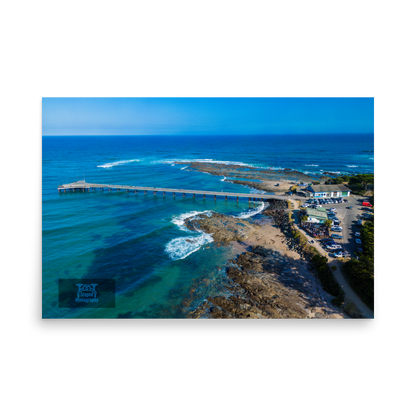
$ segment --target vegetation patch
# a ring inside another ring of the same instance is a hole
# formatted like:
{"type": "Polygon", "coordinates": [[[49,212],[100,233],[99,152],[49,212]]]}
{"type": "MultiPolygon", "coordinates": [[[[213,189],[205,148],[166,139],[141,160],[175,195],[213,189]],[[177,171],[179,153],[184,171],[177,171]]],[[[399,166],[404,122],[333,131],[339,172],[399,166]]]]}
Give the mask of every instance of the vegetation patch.
{"type": "Polygon", "coordinates": [[[351,286],[364,303],[373,310],[374,308],[374,220],[365,222],[361,230],[361,237],[363,248],[363,253],[359,256],[359,260],[353,259],[345,263],[343,268],[351,286]]]}
{"type": "Polygon", "coordinates": [[[336,281],[328,265],[328,259],[324,256],[317,254],[312,257],[312,262],[315,267],[316,272],[318,277],[322,284],[323,289],[328,293],[335,297],[332,301],[333,304],[337,306],[341,306],[344,300],[344,293],[340,286],[336,281]]]}

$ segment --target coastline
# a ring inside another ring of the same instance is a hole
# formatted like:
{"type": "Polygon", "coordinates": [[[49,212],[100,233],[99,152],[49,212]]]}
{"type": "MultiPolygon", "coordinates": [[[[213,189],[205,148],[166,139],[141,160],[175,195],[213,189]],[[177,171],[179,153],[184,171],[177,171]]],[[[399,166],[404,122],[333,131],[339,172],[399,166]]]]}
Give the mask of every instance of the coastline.
{"type": "Polygon", "coordinates": [[[207,298],[199,307],[189,313],[190,318],[246,318],[263,319],[267,318],[278,319],[320,319],[324,318],[335,319],[347,318],[346,314],[340,309],[331,304],[332,297],[324,291],[307,258],[298,253],[289,247],[282,232],[273,226],[271,220],[259,220],[264,224],[247,239],[243,241],[231,241],[233,256],[228,260],[225,270],[226,275],[230,281],[224,281],[224,294],[207,298]]]}
{"type": "MultiPolygon", "coordinates": [[[[223,283],[223,290],[219,289],[219,294],[207,297],[202,303],[189,311],[188,317],[196,319],[202,318],[229,319],[247,318],[258,319],[340,319],[349,317],[344,311],[331,303],[333,297],[324,291],[309,261],[310,257],[296,246],[276,223],[273,215],[287,203],[282,201],[267,208],[264,217],[259,219],[243,219],[216,213],[187,218],[185,225],[188,229],[202,231],[210,235],[216,244],[227,244],[232,247],[232,254],[225,264],[225,275],[223,283]]],[[[194,293],[197,288],[193,287],[190,293],[194,293]]]]}

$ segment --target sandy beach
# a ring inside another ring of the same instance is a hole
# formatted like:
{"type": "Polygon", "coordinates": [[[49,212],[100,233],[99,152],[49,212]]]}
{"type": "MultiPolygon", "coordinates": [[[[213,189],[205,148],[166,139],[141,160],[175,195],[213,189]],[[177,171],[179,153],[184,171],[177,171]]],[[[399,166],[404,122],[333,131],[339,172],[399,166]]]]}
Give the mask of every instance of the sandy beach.
{"type": "Polygon", "coordinates": [[[187,226],[192,229],[197,226],[210,233],[216,242],[232,244],[232,257],[226,272],[231,281],[227,283],[227,294],[208,298],[202,305],[189,315],[194,318],[252,318],[257,319],[272,318],[318,319],[326,318],[333,319],[347,318],[346,314],[331,303],[333,297],[324,291],[307,258],[288,244],[288,238],[275,224],[273,218],[264,218],[260,220],[249,221],[217,214],[210,217],[204,217],[188,221],[187,226]]]}
{"type": "MultiPolygon", "coordinates": [[[[329,318],[333,319],[346,318],[345,312],[331,303],[333,297],[324,291],[310,262],[311,254],[307,247],[302,248],[288,230],[288,221],[285,216],[282,223],[278,224],[275,215],[288,207],[287,201],[280,201],[266,209],[261,219],[249,220],[216,214],[188,220],[185,225],[190,229],[203,231],[211,235],[216,243],[232,245],[232,258],[229,259],[230,267],[226,267],[226,272],[230,280],[227,290],[227,294],[208,298],[201,306],[191,313],[192,318],[293,318],[300,319],[329,318]],[[229,295],[234,292],[239,295],[229,295]]],[[[224,165],[212,163],[194,162],[187,169],[202,171],[213,175],[224,176],[226,181],[274,194],[282,194],[299,181],[310,181],[314,179],[300,172],[289,169],[276,170],[234,165],[224,165]]],[[[298,204],[289,203],[291,208],[296,209],[298,204]]]]}

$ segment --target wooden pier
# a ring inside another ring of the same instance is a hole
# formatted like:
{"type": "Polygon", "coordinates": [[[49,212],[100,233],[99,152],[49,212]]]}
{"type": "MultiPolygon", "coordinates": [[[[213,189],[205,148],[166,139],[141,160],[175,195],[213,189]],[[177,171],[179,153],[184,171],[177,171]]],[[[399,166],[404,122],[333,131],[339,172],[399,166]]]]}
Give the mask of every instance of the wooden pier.
{"type": "Polygon", "coordinates": [[[194,190],[184,189],[178,189],[155,187],[129,186],[130,185],[113,185],[107,184],[87,183],[84,181],[72,182],[74,183],[60,185],[57,189],[61,193],[80,191],[85,192],[105,192],[123,192],[127,193],[132,192],[136,194],[141,190],[145,194],[152,192],[155,196],[158,192],[164,195],[165,197],[166,193],[170,193],[174,196],[182,194],[183,199],[187,195],[192,195],[193,199],[197,195],[203,195],[204,199],[209,195],[213,196],[215,201],[217,196],[224,196],[226,201],[228,197],[236,197],[237,201],[241,198],[248,198],[249,201],[254,200],[287,200],[287,197],[278,195],[268,194],[223,192],[217,191],[194,190]]]}

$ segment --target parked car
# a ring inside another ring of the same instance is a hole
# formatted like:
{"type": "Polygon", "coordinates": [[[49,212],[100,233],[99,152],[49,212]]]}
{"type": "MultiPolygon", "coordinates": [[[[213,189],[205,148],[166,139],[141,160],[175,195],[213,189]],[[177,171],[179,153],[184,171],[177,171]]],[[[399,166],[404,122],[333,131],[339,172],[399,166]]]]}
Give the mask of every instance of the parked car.
{"type": "Polygon", "coordinates": [[[339,226],[340,225],[340,221],[338,220],[333,220],[333,224],[336,226],[339,226]]]}
{"type": "Polygon", "coordinates": [[[372,207],[372,204],[368,201],[364,201],[362,204],[363,206],[372,207]]]}
{"type": "Polygon", "coordinates": [[[348,209],[353,209],[353,206],[349,206],[348,209]]]}
{"type": "Polygon", "coordinates": [[[301,205],[302,208],[306,208],[309,207],[309,204],[305,203],[301,205]]]}
{"type": "Polygon", "coordinates": [[[332,238],[337,239],[343,239],[342,235],[336,234],[332,234],[332,238]]]}
{"type": "Polygon", "coordinates": [[[333,249],[342,249],[342,246],[338,244],[334,244],[333,246],[332,244],[333,249]]]}
{"type": "Polygon", "coordinates": [[[361,240],[360,239],[356,239],[356,243],[358,244],[362,244],[361,240]]]}
{"type": "Polygon", "coordinates": [[[358,221],[358,225],[361,226],[362,226],[363,222],[361,219],[359,220],[358,221]]]}
{"type": "Polygon", "coordinates": [[[334,226],[330,228],[332,229],[330,230],[335,231],[342,231],[343,228],[340,226],[334,226]]]}
{"type": "Polygon", "coordinates": [[[355,234],[353,234],[357,237],[360,237],[360,232],[355,232],[355,234]]]}
{"type": "Polygon", "coordinates": [[[357,248],[357,252],[361,254],[363,251],[363,249],[361,248],[357,248]]]}
{"type": "Polygon", "coordinates": [[[336,252],[332,254],[334,255],[333,256],[336,258],[344,257],[343,256],[340,252],[336,252]]]}

